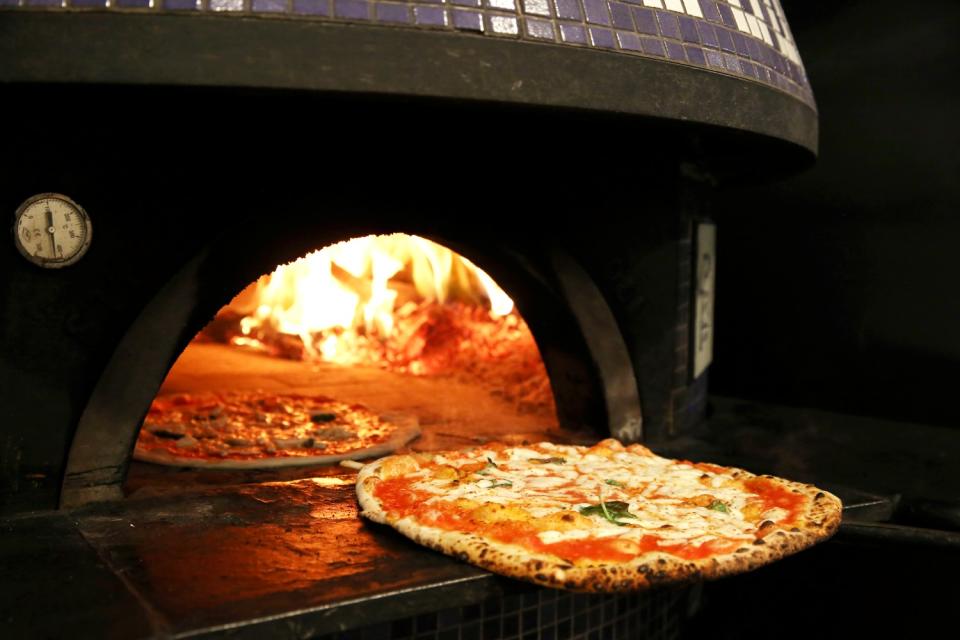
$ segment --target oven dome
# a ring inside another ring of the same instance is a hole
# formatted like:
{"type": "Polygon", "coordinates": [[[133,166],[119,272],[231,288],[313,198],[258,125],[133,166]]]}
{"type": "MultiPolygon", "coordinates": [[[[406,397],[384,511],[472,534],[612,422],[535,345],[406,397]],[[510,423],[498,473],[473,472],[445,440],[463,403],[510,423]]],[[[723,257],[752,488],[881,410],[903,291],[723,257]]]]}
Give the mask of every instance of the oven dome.
{"type": "MultiPolygon", "coordinates": [[[[640,116],[749,132],[801,147],[807,157],[780,161],[786,171],[809,163],[817,147],[817,116],[813,94],[779,0],[399,0],[57,0],[0,6],[8,15],[4,42],[0,43],[0,81],[237,87],[334,91],[341,94],[409,96],[553,107],[640,116]]],[[[752,170],[765,169],[782,155],[766,149],[751,154],[759,158],[752,170]]]]}

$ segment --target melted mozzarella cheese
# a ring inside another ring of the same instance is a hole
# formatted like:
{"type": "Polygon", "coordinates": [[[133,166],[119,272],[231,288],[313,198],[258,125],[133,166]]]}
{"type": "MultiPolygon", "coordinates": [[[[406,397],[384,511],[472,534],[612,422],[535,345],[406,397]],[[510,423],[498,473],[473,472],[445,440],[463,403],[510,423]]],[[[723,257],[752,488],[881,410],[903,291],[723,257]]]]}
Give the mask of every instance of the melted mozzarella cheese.
{"type": "MultiPolygon", "coordinates": [[[[643,536],[656,535],[666,544],[688,543],[697,545],[719,538],[751,540],[757,525],[744,520],[742,512],[750,496],[725,474],[704,471],[686,463],[679,463],[656,456],[617,451],[609,458],[588,452],[583,448],[545,443],[534,448],[520,447],[496,451],[476,450],[459,457],[437,455],[433,461],[437,464],[451,464],[458,467],[492,460],[496,465],[454,481],[429,477],[426,471],[419,472],[414,488],[432,495],[426,502],[430,504],[467,499],[475,502],[520,506],[532,518],[540,518],[568,510],[587,511],[589,526],[568,531],[542,530],[537,535],[544,544],[579,539],[617,537],[639,541],[643,536]],[[619,516],[619,524],[608,520],[594,509],[602,500],[626,502],[628,515],[619,516]],[[722,502],[727,511],[716,511],[705,506],[711,499],[722,502]],[[565,462],[542,463],[532,459],[562,457],[565,462]]],[[[782,520],[789,515],[785,509],[775,508],[764,513],[765,519],[782,520]]]]}

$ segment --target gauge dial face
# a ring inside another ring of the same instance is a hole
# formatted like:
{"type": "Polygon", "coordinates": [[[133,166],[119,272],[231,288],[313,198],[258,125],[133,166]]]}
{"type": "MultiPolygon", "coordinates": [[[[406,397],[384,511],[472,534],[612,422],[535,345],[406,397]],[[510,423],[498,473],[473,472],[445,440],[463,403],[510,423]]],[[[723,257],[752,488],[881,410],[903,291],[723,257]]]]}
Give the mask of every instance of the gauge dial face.
{"type": "Polygon", "coordinates": [[[26,201],[17,210],[14,231],[17,248],[30,261],[44,268],[56,268],[73,264],[81,258],[89,247],[92,235],[92,228],[90,220],[85,211],[68,197],[58,194],[47,193],[34,196],[26,201]]]}

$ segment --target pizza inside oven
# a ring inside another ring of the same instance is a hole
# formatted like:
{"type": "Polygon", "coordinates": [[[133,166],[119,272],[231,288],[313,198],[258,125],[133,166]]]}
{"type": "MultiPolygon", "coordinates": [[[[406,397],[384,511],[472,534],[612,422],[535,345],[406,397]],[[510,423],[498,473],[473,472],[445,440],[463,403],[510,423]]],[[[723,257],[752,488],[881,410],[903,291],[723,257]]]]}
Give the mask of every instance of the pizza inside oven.
{"type": "Polygon", "coordinates": [[[394,417],[389,420],[360,404],[340,402],[322,395],[282,394],[259,391],[233,391],[216,393],[188,393],[160,396],[152,403],[140,432],[134,452],[135,459],[174,466],[232,468],[256,468],[326,464],[348,459],[361,459],[388,454],[418,436],[419,430],[415,420],[394,417]]]}

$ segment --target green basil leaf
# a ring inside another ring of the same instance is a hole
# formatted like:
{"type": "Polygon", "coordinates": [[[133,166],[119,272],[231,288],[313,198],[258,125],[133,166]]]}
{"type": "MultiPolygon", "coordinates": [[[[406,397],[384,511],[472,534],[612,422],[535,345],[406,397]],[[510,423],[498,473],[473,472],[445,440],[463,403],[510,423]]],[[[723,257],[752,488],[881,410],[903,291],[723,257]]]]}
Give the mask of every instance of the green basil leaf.
{"type": "Polygon", "coordinates": [[[729,510],[726,504],[719,500],[715,500],[714,502],[710,504],[708,508],[712,510],[725,513],[729,513],[729,510]]]}
{"type": "Polygon", "coordinates": [[[513,485],[512,481],[494,481],[489,488],[508,487],[512,487],[513,485]]]}
{"type": "Polygon", "coordinates": [[[487,475],[491,470],[500,468],[493,461],[490,457],[487,457],[487,463],[485,467],[475,473],[479,475],[487,475]]]}
{"type": "Polygon", "coordinates": [[[597,504],[579,508],[579,512],[584,515],[595,515],[600,516],[613,523],[622,526],[627,526],[617,520],[626,518],[637,519],[634,515],[629,512],[629,504],[621,501],[605,501],[597,504]]]}
{"type": "Polygon", "coordinates": [[[626,485],[623,483],[613,479],[606,479],[605,482],[608,486],[609,485],[621,488],[626,488],[626,485]]]}

